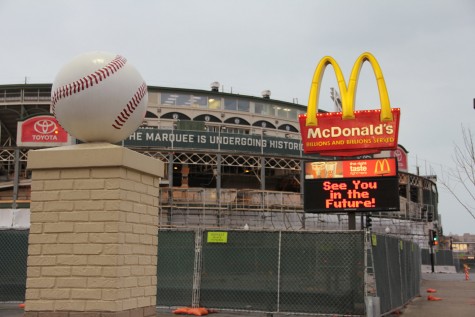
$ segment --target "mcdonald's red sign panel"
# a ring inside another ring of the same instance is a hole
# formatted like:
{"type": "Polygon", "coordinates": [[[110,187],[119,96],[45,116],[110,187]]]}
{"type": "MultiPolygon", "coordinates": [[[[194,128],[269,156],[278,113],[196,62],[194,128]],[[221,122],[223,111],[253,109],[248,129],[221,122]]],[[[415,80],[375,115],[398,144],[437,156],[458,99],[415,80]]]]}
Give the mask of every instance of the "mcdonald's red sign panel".
{"type": "Polygon", "coordinates": [[[343,178],[364,177],[397,176],[398,169],[395,157],[389,157],[387,158],[382,158],[359,160],[316,161],[306,162],[305,165],[305,179],[328,178],[343,178]]]}
{"type": "Polygon", "coordinates": [[[332,57],[326,56],[321,59],[315,71],[312,81],[306,115],[299,115],[299,121],[304,153],[318,153],[323,156],[353,156],[378,153],[384,150],[397,149],[400,108],[391,108],[384,78],[379,64],[371,53],[365,52],[358,57],[351,72],[350,79],[347,86],[345,79],[339,66],[332,57]],[[368,62],[372,66],[377,83],[381,105],[381,109],[373,110],[354,111],[355,105],[357,85],[361,68],[364,62],[368,62]],[[318,113],[318,102],[323,75],[327,65],[332,65],[337,80],[341,98],[342,112],[324,113],[318,113]]]}
{"type": "Polygon", "coordinates": [[[351,120],[342,120],[342,112],[320,113],[316,115],[318,122],[318,126],[306,126],[306,116],[302,115],[299,117],[303,147],[305,153],[318,153],[324,156],[353,156],[367,154],[378,153],[385,149],[396,149],[398,142],[398,132],[400,112],[399,109],[390,109],[393,116],[393,121],[380,122],[380,110],[355,111],[355,119],[351,120]]]}

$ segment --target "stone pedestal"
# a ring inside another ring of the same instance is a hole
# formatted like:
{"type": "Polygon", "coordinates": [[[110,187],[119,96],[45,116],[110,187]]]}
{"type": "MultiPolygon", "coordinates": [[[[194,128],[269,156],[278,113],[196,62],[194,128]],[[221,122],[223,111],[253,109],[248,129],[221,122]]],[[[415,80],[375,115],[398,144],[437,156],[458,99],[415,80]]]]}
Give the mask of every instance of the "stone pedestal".
{"type": "Polygon", "coordinates": [[[159,178],[163,176],[163,163],[159,160],[148,157],[122,147],[104,143],[90,143],[29,152],[28,167],[32,171],[31,198],[31,222],[29,240],[25,317],[111,317],[115,316],[128,317],[155,316],[156,296],[156,280],[159,178]]]}

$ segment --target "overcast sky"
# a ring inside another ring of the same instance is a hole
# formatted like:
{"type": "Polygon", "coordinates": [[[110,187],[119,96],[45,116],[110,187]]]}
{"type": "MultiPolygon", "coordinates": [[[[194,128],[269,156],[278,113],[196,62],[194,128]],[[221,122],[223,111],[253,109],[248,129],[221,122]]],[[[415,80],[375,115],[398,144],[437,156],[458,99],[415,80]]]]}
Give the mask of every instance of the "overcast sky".
{"type": "MultiPolygon", "coordinates": [[[[33,0],[0,0],[0,84],[33,83],[52,83],[58,70],[76,55],[91,51],[106,51],[124,55],[141,73],[148,85],[209,90],[210,82],[219,81],[224,91],[256,96],[266,89],[271,90],[271,98],[291,102],[296,98],[300,104],[306,105],[311,81],[316,65],[323,56],[329,55],[336,58],[347,80],[355,59],[366,50],[374,54],[381,67],[386,81],[392,107],[402,108],[399,141],[409,152],[410,171],[415,173],[417,164],[422,175],[454,167],[452,155],[454,144],[462,144],[461,125],[474,130],[475,66],[475,0],[388,0],[384,1],[330,0],[160,0],[156,1],[108,0],[97,1],[33,0]]],[[[440,197],[439,211],[442,216],[445,234],[475,233],[475,220],[439,185],[440,197]]],[[[357,95],[357,109],[379,109],[379,98],[375,80],[369,65],[364,65],[357,95]]],[[[328,88],[337,86],[332,72],[326,71],[319,101],[321,109],[334,111],[328,88]]]]}

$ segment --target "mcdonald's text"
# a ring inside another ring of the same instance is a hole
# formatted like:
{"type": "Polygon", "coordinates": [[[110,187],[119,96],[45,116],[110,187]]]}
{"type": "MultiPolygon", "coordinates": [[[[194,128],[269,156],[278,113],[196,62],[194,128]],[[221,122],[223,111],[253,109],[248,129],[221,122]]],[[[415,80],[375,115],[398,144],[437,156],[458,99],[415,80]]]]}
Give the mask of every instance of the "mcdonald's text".
{"type": "Polygon", "coordinates": [[[376,126],[372,125],[365,127],[355,127],[343,128],[337,126],[325,129],[320,129],[319,127],[313,128],[309,128],[307,136],[308,139],[317,138],[335,138],[343,136],[344,137],[366,136],[387,135],[392,135],[394,132],[394,126],[391,124],[382,124],[382,123],[376,126]]]}
{"type": "Polygon", "coordinates": [[[306,115],[300,115],[299,119],[300,123],[303,147],[305,153],[318,153],[323,156],[352,156],[378,153],[383,150],[397,149],[398,132],[400,112],[398,108],[393,108],[391,111],[394,120],[385,122],[380,122],[380,110],[375,110],[355,111],[355,119],[342,120],[340,112],[330,113],[321,113],[317,114],[318,125],[312,126],[306,126],[306,115]]]}

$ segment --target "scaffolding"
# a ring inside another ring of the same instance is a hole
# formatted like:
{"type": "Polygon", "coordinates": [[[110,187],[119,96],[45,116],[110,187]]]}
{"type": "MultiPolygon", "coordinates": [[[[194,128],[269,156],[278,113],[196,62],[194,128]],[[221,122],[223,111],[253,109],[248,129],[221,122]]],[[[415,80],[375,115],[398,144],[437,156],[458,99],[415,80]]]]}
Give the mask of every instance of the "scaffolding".
{"type": "MultiPolygon", "coordinates": [[[[173,142],[171,147],[129,147],[133,150],[165,162],[165,176],[160,189],[160,225],[164,227],[205,227],[298,230],[348,230],[348,218],[346,214],[305,214],[303,203],[304,164],[306,160],[314,159],[296,151],[290,154],[283,151],[279,154],[265,152],[263,147],[253,152],[241,153],[220,147],[214,150],[174,147],[173,142]],[[174,183],[174,169],[176,167],[200,167],[212,181],[202,186],[174,183]],[[245,177],[253,182],[248,184],[238,182],[237,177],[245,177]],[[292,186],[276,188],[279,181],[288,182],[292,186]],[[241,175],[224,172],[226,169],[240,171],[241,175]],[[268,178],[271,173],[275,178],[268,178]]],[[[30,200],[29,191],[29,173],[26,167],[29,149],[13,146],[17,122],[32,115],[49,113],[51,85],[19,85],[0,88],[0,109],[2,116],[0,122],[0,208],[28,208],[30,200]]],[[[440,224],[437,206],[437,187],[434,179],[409,173],[399,172],[400,211],[373,213],[373,232],[403,235],[426,244],[429,214],[440,224]]],[[[296,141],[300,137],[297,131],[266,127],[262,125],[231,125],[224,120],[226,113],[220,110],[206,109],[211,113],[221,118],[219,122],[187,122],[196,123],[210,133],[225,134],[242,133],[258,141],[266,138],[275,137],[296,141]]],[[[176,110],[157,101],[149,110],[155,112],[143,121],[146,126],[183,132],[192,126],[164,114],[176,110]]],[[[272,118],[274,123],[295,123],[295,119],[272,118]]],[[[356,216],[357,228],[363,227],[362,214],[356,216]]],[[[195,115],[202,114],[202,110],[191,107],[187,110],[195,115]]],[[[242,113],[242,117],[250,120],[256,114],[242,113]]],[[[271,120],[271,117],[261,116],[263,120],[271,120]]]]}

